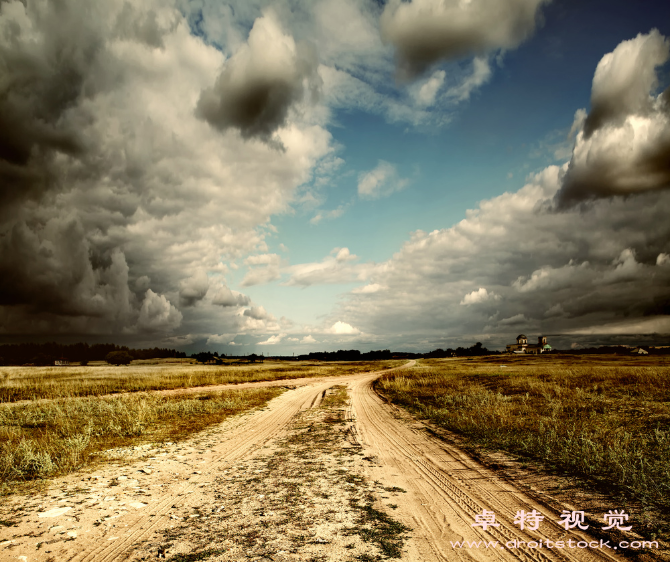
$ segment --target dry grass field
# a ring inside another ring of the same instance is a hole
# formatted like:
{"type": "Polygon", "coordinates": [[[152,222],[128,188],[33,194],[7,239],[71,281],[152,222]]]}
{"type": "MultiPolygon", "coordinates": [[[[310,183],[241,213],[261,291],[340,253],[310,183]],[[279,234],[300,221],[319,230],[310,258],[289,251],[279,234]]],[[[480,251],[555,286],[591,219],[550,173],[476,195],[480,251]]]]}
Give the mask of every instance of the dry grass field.
{"type": "Polygon", "coordinates": [[[522,460],[538,462],[550,472],[577,478],[585,488],[596,488],[624,505],[632,501],[648,514],[649,530],[667,538],[670,507],[670,358],[656,357],[578,356],[548,355],[537,357],[487,357],[474,359],[424,360],[413,369],[388,374],[377,381],[375,388],[392,402],[403,406],[416,415],[462,436],[476,448],[508,452],[522,460]]]}
{"type": "Polygon", "coordinates": [[[100,461],[99,452],[114,447],[135,446],[141,443],[178,440],[221,422],[231,415],[262,406],[284,390],[277,388],[233,389],[207,393],[207,386],[225,384],[350,374],[381,368],[392,362],[328,363],[291,362],[272,362],[223,366],[205,366],[169,360],[134,363],[127,367],[102,364],[84,367],[4,367],[0,369],[0,491],[8,492],[10,483],[33,481],[64,474],[100,461]],[[148,391],[202,387],[202,393],[162,395],[148,391]]]}
{"type": "Polygon", "coordinates": [[[84,367],[77,366],[59,367],[0,367],[0,403],[13,402],[22,400],[53,399],[69,397],[99,396],[113,393],[164,390],[214,385],[349,374],[384,368],[402,363],[397,361],[361,362],[333,362],[281,361],[252,364],[241,363],[223,366],[193,364],[184,360],[167,360],[135,361],[129,366],[113,366],[101,362],[84,367]]]}

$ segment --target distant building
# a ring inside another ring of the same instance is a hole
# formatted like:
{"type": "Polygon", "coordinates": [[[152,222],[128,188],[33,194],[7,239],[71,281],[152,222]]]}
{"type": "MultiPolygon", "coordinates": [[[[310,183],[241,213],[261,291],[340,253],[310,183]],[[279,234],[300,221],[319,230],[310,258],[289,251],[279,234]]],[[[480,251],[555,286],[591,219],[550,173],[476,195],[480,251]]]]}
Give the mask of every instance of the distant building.
{"type": "Polygon", "coordinates": [[[547,338],[544,336],[538,336],[538,344],[528,344],[528,338],[522,334],[516,337],[517,344],[508,344],[506,347],[506,353],[527,354],[541,354],[552,350],[551,346],[547,344],[547,338]]]}
{"type": "Polygon", "coordinates": [[[633,354],[643,355],[647,355],[650,353],[644,349],[640,347],[637,347],[631,350],[632,355],[633,354]]]}
{"type": "Polygon", "coordinates": [[[57,360],[55,360],[54,363],[55,366],[67,366],[70,364],[68,360],[63,358],[57,360]]]}

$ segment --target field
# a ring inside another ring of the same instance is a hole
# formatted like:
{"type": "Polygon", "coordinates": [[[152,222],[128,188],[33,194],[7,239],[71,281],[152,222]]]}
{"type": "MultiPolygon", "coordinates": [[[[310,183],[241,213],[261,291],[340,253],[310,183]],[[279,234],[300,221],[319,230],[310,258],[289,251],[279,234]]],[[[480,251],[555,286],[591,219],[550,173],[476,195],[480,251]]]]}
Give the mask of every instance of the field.
{"type": "Polygon", "coordinates": [[[417,367],[384,376],[376,382],[376,389],[392,402],[404,407],[417,416],[464,437],[471,450],[504,451],[524,461],[538,463],[549,472],[579,479],[584,489],[598,489],[624,505],[634,501],[648,516],[647,526],[653,535],[668,536],[670,504],[670,358],[603,356],[549,356],[536,357],[490,357],[468,360],[425,360],[417,367]]]}
{"type": "Polygon", "coordinates": [[[383,367],[382,363],[336,363],[280,362],[224,366],[204,366],[166,360],[141,362],[127,367],[116,367],[105,364],[83,367],[5,367],[0,370],[0,402],[0,489],[6,493],[11,489],[10,483],[32,481],[65,474],[100,461],[99,452],[113,447],[136,446],[142,443],[179,440],[220,422],[232,415],[262,406],[283,391],[279,388],[251,388],[208,391],[207,386],[357,373],[383,367]],[[200,387],[197,393],[167,395],[149,392],[189,388],[200,387]]]}
{"type": "Polygon", "coordinates": [[[224,366],[200,365],[178,360],[135,361],[129,366],[113,366],[103,363],[82,367],[78,366],[60,367],[0,367],[0,403],[24,400],[49,399],[105,395],[115,393],[177,389],[203,386],[326,376],[338,374],[352,374],[399,364],[398,361],[364,362],[269,362],[258,364],[235,364],[224,366]]]}

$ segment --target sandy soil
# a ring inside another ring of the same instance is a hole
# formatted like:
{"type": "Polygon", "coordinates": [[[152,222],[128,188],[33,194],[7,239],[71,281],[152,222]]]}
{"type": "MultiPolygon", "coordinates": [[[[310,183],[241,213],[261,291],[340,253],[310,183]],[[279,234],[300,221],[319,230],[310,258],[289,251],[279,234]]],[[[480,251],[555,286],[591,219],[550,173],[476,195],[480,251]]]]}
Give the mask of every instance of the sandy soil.
{"type": "MultiPolygon", "coordinates": [[[[152,449],[119,450],[108,453],[123,460],[89,474],[80,473],[54,481],[47,493],[7,498],[0,510],[0,560],[102,562],[155,559],[228,561],[237,560],[383,560],[395,553],[410,561],[481,560],[519,560],[536,562],[621,560],[614,548],[568,548],[568,540],[599,543],[592,535],[559,526],[561,506],[554,501],[550,505],[516,487],[471,458],[457,446],[431,436],[419,422],[381,400],[370,387],[378,372],[310,380],[272,400],[264,409],[238,416],[185,442],[152,449]],[[323,398],[334,385],[347,385],[351,401],[341,416],[335,408],[318,408],[323,398]],[[535,510],[546,516],[538,531],[521,530],[513,521],[517,510],[535,510]],[[472,525],[484,509],[494,512],[499,526],[483,530],[472,525]],[[530,542],[544,540],[545,548],[505,548],[511,540],[530,542]],[[546,541],[566,540],[566,549],[546,548],[546,541]],[[463,540],[481,544],[479,548],[453,546],[463,540]],[[497,547],[486,548],[481,541],[498,541],[497,547]]],[[[297,381],[283,381],[283,385],[294,386],[297,381]]]]}

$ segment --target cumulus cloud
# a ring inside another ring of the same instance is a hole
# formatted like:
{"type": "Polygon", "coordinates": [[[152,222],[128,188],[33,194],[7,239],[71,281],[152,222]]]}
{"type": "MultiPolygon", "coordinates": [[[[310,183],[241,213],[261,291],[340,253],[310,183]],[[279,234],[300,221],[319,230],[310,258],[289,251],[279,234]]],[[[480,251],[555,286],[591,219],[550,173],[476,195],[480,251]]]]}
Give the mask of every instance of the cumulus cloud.
{"type": "Polygon", "coordinates": [[[409,185],[409,180],[405,178],[400,177],[395,166],[391,163],[380,159],[377,166],[372,170],[359,174],[358,181],[358,196],[364,199],[376,199],[387,196],[403,189],[409,185]]]}
{"type": "MultiPolygon", "coordinates": [[[[580,329],[607,334],[610,326],[637,326],[633,320],[645,319],[645,326],[664,326],[662,319],[670,315],[670,269],[666,255],[670,255],[670,223],[663,218],[670,212],[670,192],[650,192],[631,199],[596,200],[588,209],[571,208],[556,214],[551,203],[561,187],[566,167],[552,166],[535,175],[520,190],[483,201],[455,226],[427,233],[418,230],[392,258],[369,272],[369,285],[383,285],[384,291],[353,291],[334,313],[343,322],[394,345],[404,345],[409,338],[422,343],[422,347],[470,344],[474,341],[490,342],[492,347],[511,342],[518,332],[558,334],[580,329]],[[403,336],[397,334],[400,325],[403,336]]],[[[559,337],[552,344],[562,345],[559,337]]]]}
{"type": "Polygon", "coordinates": [[[194,275],[180,282],[179,289],[180,304],[183,306],[193,306],[204,298],[209,288],[209,279],[205,271],[201,270],[194,275]]]}
{"type": "Polygon", "coordinates": [[[475,290],[470,293],[466,294],[460,303],[462,305],[467,305],[481,303],[488,301],[490,299],[498,299],[499,296],[489,292],[484,288],[480,288],[477,290],[475,290]]]}
{"type": "MultiPolygon", "coordinates": [[[[191,279],[194,271],[222,275],[235,259],[267,251],[264,240],[273,214],[287,210],[297,188],[310,179],[314,167],[332,152],[330,134],[310,117],[289,109],[266,112],[255,122],[237,123],[247,135],[273,131],[286,150],[282,153],[263,143],[248,143],[239,135],[221,132],[194,115],[194,107],[219,75],[224,77],[228,62],[222,53],[191,33],[182,13],[159,0],[110,0],[85,10],[74,0],[56,3],[40,0],[28,3],[14,1],[0,2],[0,59],[4,62],[0,93],[0,319],[5,333],[55,334],[120,333],[179,326],[176,306],[183,307],[181,330],[193,334],[235,329],[240,319],[219,298],[220,306],[210,306],[202,273],[191,279]],[[281,128],[263,127],[274,120],[281,128]]],[[[310,88],[312,74],[300,74],[303,49],[266,19],[255,30],[272,57],[274,39],[284,70],[294,67],[310,88]],[[295,46],[295,58],[285,55],[295,46]]],[[[261,66],[253,46],[240,40],[238,67],[246,60],[256,72],[261,66]]],[[[291,96],[291,109],[301,103],[291,96]]]]}
{"type": "Polygon", "coordinates": [[[345,322],[337,321],[332,325],[328,331],[329,333],[339,335],[356,335],[360,334],[360,330],[356,328],[345,322]]]}
{"type": "Polygon", "coordinates": [[[244,260],[245,265],[251,266],[241,283],[242,287],[268,283],[276,280],[281,277],[281,257],[276,254],[263,254],[250,256],[244,260]]]}
{"type": "Polygon", "coordinates": [[[367,294],[376,292],[384,289],[384,287],[378,283],[373,283],[360,287],[358,287],[352,290],[352,294],[367,294]]]}
{"type": "Polygon", "coordinates": [[[215,293],[212,299],[213,304],[223,307],[236,307],[247,306],[250,302],[250,297],[236,291],[232,291],[229,287],[222,285],[215,293]]]}
{"type": "Polygon", "coordinates": [[[314,343],[318,343],[316,339],[310,334],[303,337],[301,341],[300,339],[300,343],[307,344],[314,343]]]}
{"type": "Polygon", "coordinates": [[[277,334],[279,335],[274,335],[269,337],[268,339],[264,341],[258,342],[258,345],[275,345],[281,342],[284,337],[286,337],[286,334],[277,334]]]}
{"type": "Polygon", "coordinates": [[[557,198],[559,206],[564,208],[584,200],[670,188],[670,88],[658,95],[653,95],[658,85],[657,68],[670,59],[670,41],[654,29],[649,34],[639,34],[636,38],[620,43],[614,50],[603,57],[597,66],[593,80],[590,111],[586,117],[578,115],[584,126],[577,136],[563,187],[557,198]]]}
{"type": "Polygon", "coordinates": [[[146,293],[144,300],[141,307],[137,324],[140,329],[148,331],[169,331],[174,329],[180,325],[182,318],[182,314],[162,295],[158,295],[149,289],[146,293]]]}
{"type": "Polygon", "coordinates": [[[383,39],[396,47],[398,71],[401,78],[414,78],[421,74],[437,61],[455,59],[503,49],[515,48],[534,32],[540,6],[547,0],[414,0],[410,2],[392,0],[387,3],[381,18],[381,30],[383,39]]]}
{"type": "Polygon", "coordinates": [[[365,280],[371,271],[375,268],[375,264],[367,263],[361,264],[357,262],[358,256],[350,253],[349,248],[334,248],[329,255],[320,262],[297,264],[286,268],[286,272],[290,275],[288,280],[283,284],[291,286],[296,285],[305,287],[310,285],[347,283],[365,280]]]}
{"type": "Polygon", "coordinates": [[[219,130],[231,128],[238,129],[244,138],[256,137],[267,142],[278,129],[286,125],[290,108],[305,98],[307,92],[316,98],[320,80],[317,71],[317,59],[315,51],[304,44],[296,44],[293,37],[284,33],[275,15],[270,11],[257,19],[249,34],[248,42],[240,47],[234,55],[226,61],[213,87],[203,90],[195,112],[219,130]]]}

